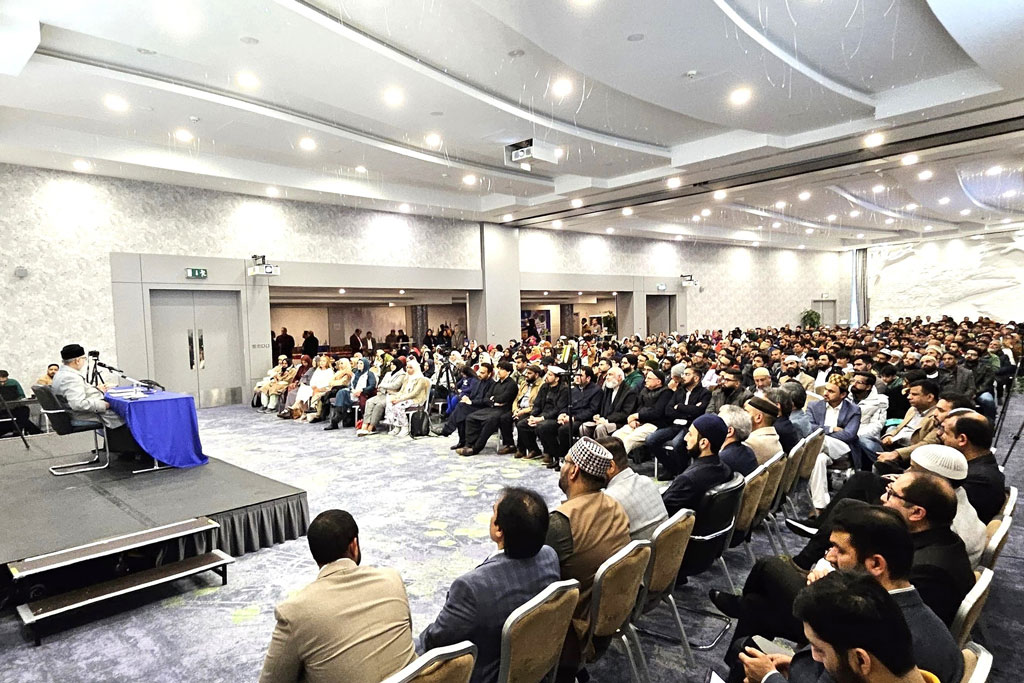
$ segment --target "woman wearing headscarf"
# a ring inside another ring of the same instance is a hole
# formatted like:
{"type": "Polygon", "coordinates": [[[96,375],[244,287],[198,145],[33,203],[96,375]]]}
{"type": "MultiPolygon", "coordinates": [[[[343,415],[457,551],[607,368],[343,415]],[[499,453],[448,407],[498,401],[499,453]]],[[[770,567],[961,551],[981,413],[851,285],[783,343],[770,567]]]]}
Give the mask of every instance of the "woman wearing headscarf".
{"type": "Polygon", "coordinates": [[[423,375],[417,362],[413,359],[409,359],[406,368],[406,380],[401,392],[395,396],[388,399],[385,409],[385,420],[391,427],[389,434],[406,437],[409,433],[409,420],[407,409],[418,406],[426,406],[429,395],[430,385],[430,380],[423,375]]]}
{"type": "Polygon", "coordinates": [[[290,407],[294,404],[299,387],[303,385],[308,385],[311,378],[312,360],[309,355],[302,355],[300,359],[300,364],[297,368],[295,373],[285,392],[285,401],[281,404],[281,410],[277,413],[279,418],[289,418],[293,417],[293,413],[290,407]]]}
{"type": "Polygon", "coordinates": [[[369,359],[363,358],[359,360],[358,366],[350,381],[349,386],[340,389],[334,399],[334,404],[331,410],[330,425],[323,429],[328,430],[337,429],[344,415],[354,406],[358,400],[365,409],[365,401],[375,393],[376,385],[376,376],[372,373],[369,359]]]}
{"type": "Polygon", "coordinates": [[[362,425],[357,431],[357,436],[364,436],[374,433],[378,424],[383,420],[386,403],[388,398],[401,392],[407,378],[406,367],[406,361],[404,357],[399,357],[392,360],[389,371],[378,382],[376,395],[367,400],[362,425]]]}
{"type": "Polygon", "coordinates": [[[298,413],[298,418],[311,422],[320,415],[322,400],[330,389],[332,380],[335,374],[331,366],[331,358],[325,354],[318,357],[317,369],[313,371],[309,385],[301,386],[297,394],[297,406],[293,406],[293,416],[295,412],[294,408],[297,408],[303,412],[298,413]]]}

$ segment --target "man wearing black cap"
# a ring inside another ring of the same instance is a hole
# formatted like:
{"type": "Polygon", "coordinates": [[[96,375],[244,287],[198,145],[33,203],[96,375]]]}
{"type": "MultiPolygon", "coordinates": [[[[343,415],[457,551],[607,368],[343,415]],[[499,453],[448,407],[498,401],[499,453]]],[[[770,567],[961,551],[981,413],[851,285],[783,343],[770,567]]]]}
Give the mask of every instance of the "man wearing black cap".
{"type": "Polygon", "coordinates": [[[685,442],[692,464],[681,474],[674,479],[662,497],[670,517],[684,507],[695,510],[706,492],[717,485],[727,482],[732,476],[732,470],[719,459],[719,452],[728,434],[728,427],[718,415],[704,414],[695,419],[686,433],[685,442]]]}
{"type": "Polygon", "coordinates": [[[106,427],[110,450],[121,452],[143,452],[118,414],[111,410],[104,397],[105,391],[117,385],[106,385],[92,386],[82,374],[88,363],[85,350],[80,344],[68,344],[61,349],[62,366],[53,378],[52,390],[55,395],[63,397],[72,411],[71,419],[73,426],[94,425],[98,427],[101,423],[106,427]]]}

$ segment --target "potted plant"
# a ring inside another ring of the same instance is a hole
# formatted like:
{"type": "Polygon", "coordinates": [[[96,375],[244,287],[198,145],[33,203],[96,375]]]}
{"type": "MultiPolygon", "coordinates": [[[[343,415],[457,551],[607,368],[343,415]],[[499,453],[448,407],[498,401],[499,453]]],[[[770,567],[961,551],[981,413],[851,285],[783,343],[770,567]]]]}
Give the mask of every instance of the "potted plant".
{"type": "Polygon", "coordinates": [[[821,315],[818,311],[811,309],[807,309],[800,313],[800,322],[804,329],[820,327],[821,322],[821,315]]]}

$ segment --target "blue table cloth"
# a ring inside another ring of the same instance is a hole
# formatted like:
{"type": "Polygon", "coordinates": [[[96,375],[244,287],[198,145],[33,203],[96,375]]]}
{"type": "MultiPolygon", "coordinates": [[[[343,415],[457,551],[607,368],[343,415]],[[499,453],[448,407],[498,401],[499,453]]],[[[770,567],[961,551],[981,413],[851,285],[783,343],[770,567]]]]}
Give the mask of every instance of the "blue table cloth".
{"type": "Polygon", "coordinates": [[[139,398],[127,398],[107,393],[106,399],[112,409],[125,421],[138,444],[157,461],[180,469],[205,464],[209,461],[203,453],[198,430],[196,411],[193,397],[187,394],[162,391],[146,394],[139,398]]]}

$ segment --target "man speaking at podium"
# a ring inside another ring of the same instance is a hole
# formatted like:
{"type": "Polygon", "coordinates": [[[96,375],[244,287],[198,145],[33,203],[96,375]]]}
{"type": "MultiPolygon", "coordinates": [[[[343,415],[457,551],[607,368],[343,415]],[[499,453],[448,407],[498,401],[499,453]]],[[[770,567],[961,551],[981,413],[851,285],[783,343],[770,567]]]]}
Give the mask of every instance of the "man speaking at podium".
{"type": "Polygon", "coordinates": [[[110,450],[125,453],[144,453],[119,415],[111,409],[104,396],[105,391],[116,386],[116,384],[107,384],[94,386],[88,382],[82,373],[88,363],[85,350],[80,344],[68,344],[61,349],[62,366],[53,378],[52,389],[53,393],[64,398],[71,410],[72,425],[79,426],[103,423],[106,427],[110,450]]]}

